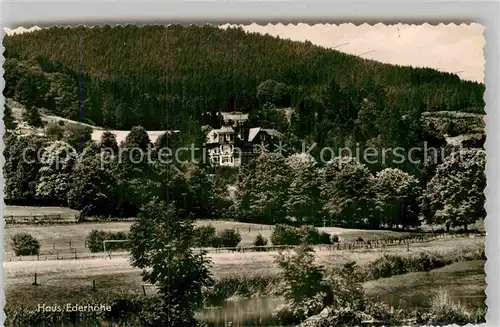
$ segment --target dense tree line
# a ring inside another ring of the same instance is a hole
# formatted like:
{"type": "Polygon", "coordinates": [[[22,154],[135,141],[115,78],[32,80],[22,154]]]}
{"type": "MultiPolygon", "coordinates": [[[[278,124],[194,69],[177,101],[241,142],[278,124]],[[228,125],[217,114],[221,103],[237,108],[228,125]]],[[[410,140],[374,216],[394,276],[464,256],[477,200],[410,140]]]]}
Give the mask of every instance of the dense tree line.
{"type": "Polygon", "coordinates": [[[240,220],[267,224],[318,225],[375,228],[410,228],[419,227],[423,221],[430,225],[445,225],[451,227],[467,226],[485,217],[484,203],[485,173],[485,161],[484,150],[476,149],[462,149],[455,152],[438,165],[431,180],[422,188],[419,179],[397,168],[386,168],[374,174],[362,163],[350,157],[337,157],[320,167],[309,154],[295,154],[287,158],[272,154],[261,155],[252,166],[240,171],[232,213],[240,220]]]}
{"type": "MultiPolygon", "coordinates": [[[[228,206],[226,196],[225,185],[208,174],[203,164],[157,161],[148,162],[146,154],[142,160],[133,153],[129,154],[127,149],[140,148],[147,152],[149,147],[154,152],[159,144],[151,144],[148,136],[143,127],[135,127],[121,145],[117,144],[114,135],[110,133],[104,133],[100,142],[96,143],[91,140],[86,129],[65,127],[63,133],[49,134],[43,137],[33,135],[23,136],[7,133],[4,139],[6,146],[4,153],[6,161],[4,169],[6,181],[5,186],[5,198],[7,203],[29,205],[61,205],[85,211],[91,215],[134,217],[142,205],[156,196],[177,208],[180,215],[206,218],[223,216],[222,210],[228,206]],[[89,138],[81,138],[85,134],[89,138]]],[[[168,137],[159,137],[160,142],[168,137]]]]}
{"type": "Polygon", "coordinates": [[[325,163],[318,162],[309,153],[297,153],[286,156],[265,152],[237,171],[214,170],[203,163],[159,161],[154,155],[161,143],[183,142],[167,135],[159,137],[156,144],[152,144],[143,127],[134,127],[122,144],[118,145],[112,133],[104,133],[100,142],[96,143],[91,140],[87,128],[63,126],[63,133],[49,133],[44,136],[23,136],[7,133],[5,139],[5,199],[8,204],[39,204],[68,206],[92,215],[127,217],[136,216],[144,203],[155,197],[174,207],[178,215],[185,217],[208,218],[227,217],[249,222],[270,224],[321,225],[376,228],[385,227],[411,228],[420,226],[422,218],[429,224],[444,224],[448,227],[465,226],[485,217],[483,192],[485,185],[485,158],[483,149],[456,149],[441,162],[433,162],[427,169],[424,181],[398,168],[385,168],[374,173],[363,163],[351,157],[336,157],[325,163]],[[133,148],[154,153],[141,157],[133,148]],[[229,190],[233,178],[236,175],[233,195],[229,190]]]}

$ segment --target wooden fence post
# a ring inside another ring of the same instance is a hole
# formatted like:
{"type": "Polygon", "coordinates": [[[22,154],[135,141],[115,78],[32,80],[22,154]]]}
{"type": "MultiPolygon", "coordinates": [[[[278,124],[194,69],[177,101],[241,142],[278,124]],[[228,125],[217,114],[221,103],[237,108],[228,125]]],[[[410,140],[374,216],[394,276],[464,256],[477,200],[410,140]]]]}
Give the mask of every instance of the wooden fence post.
{"type": "Polygon", "coordinates": [[[37,273],[35,273],[34,276],[34,282],[31,284],[36,286],[37,284],[38,286],[37,281],[37,273]]]}
{"type": "Polygon", "coordinates": [[[72,246],[71,241],[69,241],[69,247],[71,250],[72,246]]]}
{"type": "Polygon", "coordinates": [[[96,283],[94,278],[93,280],[93,289],[95,292],[96,288],[96,283]]]}
{"type": "Polygon", "coordinates": [[[146,292],[145,287],[146,286],[142,285],[143,294],[146,295],[146,292]]]}

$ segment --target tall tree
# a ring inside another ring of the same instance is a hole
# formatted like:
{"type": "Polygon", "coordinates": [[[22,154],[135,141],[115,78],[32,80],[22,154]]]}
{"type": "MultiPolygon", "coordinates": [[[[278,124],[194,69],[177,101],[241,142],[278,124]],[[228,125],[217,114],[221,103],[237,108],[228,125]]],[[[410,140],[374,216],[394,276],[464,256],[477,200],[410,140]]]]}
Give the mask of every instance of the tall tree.
{"type": "Polygon", "coordinates": [[[44,149],[43,155],[41,159],[41,165],[39,172],[39,178],[36,187],[36,196],[47,201],[50,201],[55,204],[66,203],[67,195],[71,187],[72,176],[71,174],[73,167],[77,161],[77,154],[75,150],[65,142],[60,141],[56,141],[47,145],[44,149]]]}
{"type": "Polygon", "coordinates": [[[386,224],[390,227],[396,226],[409,227],[415,227],[420,225],[419,216],[419,204],[418,199],[421,194],[421,190],[419,186],[419,181],[414,177],[398,169],[387,168],[377,173],[375,180],[375,188],[380,217],[380,222],[386,224]]]}
{"type": "Polygon", "coordinates": [[[422,211],[428,224],[445,224],[447,228],[451,227],[462,226],[467,229],[468,224],[472,224],[486,216],[485,207],[484,209],[485,199],[484,190],[486,185],[485,166],[485,151],[474,149],[463,149],[453,153],[438,167],[434,176],[429,182],[423,194],[422,211]]]}
{"type": "Polygon", "coordinates": [[[324,204],[323,208],[331,217],[331,224],[339,224],[347,226],[360,226],[367,225],[374,228],[379,227],[380,223],[374,210],[376,205],[374,197],[374,178],[366,166],[349,157],[336,157],[323,168],[321,175],[321,196],[324,204]]]}
{"type": "Polygon", "coordinates": [[[240,172],[239,179],[237,186],[235,209],[238,214],[244,219],[248,219],[252,217],[260,222],[272,224],[283,222],[286,218],[286,213],[283,208],[287,198],[287,194],[290,183],[290,176],[283,157],[279,155],[270,153],[262,153],[255,161],[254,165],[245,169],[240,172]]]}
{"type": "Polygon", "coordinates": [[[319,180],[317,164],[313,157],[305,153],[299,153],[286,158],[286,163],[291,175],[291,180],[287,196],[284,207],[290,216],[296,219],[297,224],[302,225],[304,224],[315,225],[323,222],[319,220],[322,205],[320,197],[319,180]]]}
{"type": "Polygon", "coordinates": [[[130,237],[132,265],[143,270],[143,280],[156,286],[162,298],[161,307],[158,314],[154,316],[152,323],[159,326],[196,326],[195,312],[203,306],[203,290],[213,284],[213,278],[210,271],[210,262],[203,251],[196,253],[192,246],[194,229],[193,222],[187,219],[183,219],[177,215],[175,208],[162,201],[154,200],[145,205],[139,214],[138,221],[131,226],[130,237]]]}

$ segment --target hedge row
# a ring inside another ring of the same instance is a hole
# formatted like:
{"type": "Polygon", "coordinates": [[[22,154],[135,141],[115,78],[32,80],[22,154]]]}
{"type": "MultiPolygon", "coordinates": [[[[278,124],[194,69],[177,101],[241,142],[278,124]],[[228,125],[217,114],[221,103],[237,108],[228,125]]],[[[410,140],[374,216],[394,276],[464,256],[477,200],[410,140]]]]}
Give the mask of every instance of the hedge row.
{"type": "Polygon", "coordinates": [[[275,226],[274,230],[271,236],[271,241],[273,245],[300,245],[303,241],[307,243],[312,245],[317,244],[331,244],[338,241],[338,235],[331,236],[328,233],[320,231],[316,228],[308,226],[299,227],[299,228],[287,225],[280,224],[275,226]]]}

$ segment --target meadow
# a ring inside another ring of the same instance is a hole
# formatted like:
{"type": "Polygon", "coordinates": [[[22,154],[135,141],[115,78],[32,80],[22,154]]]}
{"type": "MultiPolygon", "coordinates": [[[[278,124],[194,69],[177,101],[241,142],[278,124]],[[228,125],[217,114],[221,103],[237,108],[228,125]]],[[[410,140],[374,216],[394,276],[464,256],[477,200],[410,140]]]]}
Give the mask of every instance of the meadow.
{"type": "MultiPolygon", "coordinates": [[[[6,297],[9,304],[34,305],[39,302],[50,303],[65,301],[77,301],[91,298],[96,292],[111,293],[131,292],[139,294],[143,293],[140,271],[132,267],[127,257],[107,258],[72,260],[14,261],[4,263],[6,297]],[[32,286],[36,272],[38,286],[32,286]],[[94,280],[96,287],[95,291],[93,287],[94,280]]],[[[452,240],[437,240],[412,246],[408,252],[404,245],[381,249],[369,249],[345,251],[330,251],[317,249],[316,253],[317,263],[329,267],[355,261],[360,265],[368,264],[386,254],[392,254],[401,256],[432,252],[451,253],[459,249],[474,250],[484,248],[484,237],[464,238],[452,240]]],[[[238,276],[263,276],[276,274],[278,270],[274,262],[277,251],[271,252],[260,252],[208,253],[213,265],[212,272],[217,279],[238,276]]],[[[155,293],[153,289],[149,286],[145,286],[147,294],[155,293]]]]}
{"type": "MultiPolygon", "coordinates": [[[[81,253],[89,253],[85,240],[88,234],[93,230],[101,230],[111,232],[128,232],[133,221],[112,221],[110,222],[91,222],[60,225],[6,225],[4,232],[4,250],[8,257],[12,254],[11,237],[17,233],[24,232],[30,234],[39,240],[41,245],[40,255],[45,255],[81,253]]],[[[242,240],[238,245],[242,246],[252,246],[256,236],[260,234],[269,240],[274,227],[270,225],[247,223],[219,220],[196,220],[195,226],[212,225],[219,231],[226,229],[235,229],[241,234],[242,240]]],[[[366,241],[379,239],[404,237],[410,235],[417,235],[417,233],[385,230],[373,230],[351,229],[332,227],[323,227],[319,229],[333,235],[339,236],[339,241],[351,242],[361,238],[366,241]]],[[[57,208],[51,211],[46,207],[38,208],[7,206],[5,216],[8,211],[11,215],[44,214],[71,214],[76,211],[64,208],[57,208]]]]}
{"type": "MultiPolygon", "coordinates": [[[[85,244],[86,235],[94,229],[117,232],[127,232],[133,221],[112,221],[59,225],[6,225],[5,230],[5,293],[8,306],[35,309],[39,303],[75,303],[89,301],[101,297],[128,295],[149,296],[156,294],[154,287],[143,283],[140,270],[131,266],[127,252],[113,253],[112,257],[80,258],[90,253],[85,244]],[[27,232],[41,241],[41,259],[29,261],[12,255],[10,237],[19,232],[27,232]],[[43,260],[43,254],[69,254],[76,251],[81,257],[77,260],[43,260]],[[36,273],[37,285],[33,284],[36,273]]],[[[223,323],[231,321],[236,325],[243,325],[251,321],[270,316],[273,310],[283,303],[283,299],[273,293],[276,285],[273,279],[279,271],[274,261],[279,252],[274,250],[266,252],[208,252],[212,265],[212,272],[219,283],[229,279],[240,281],[242,288],[248,287],[250,294],[229,296],[216,306],[209,305],[196,314],[201,321],[223,323]],[[270,280],[264,292],[252,287],[252,278],[263,281],[270,280]]],[[[368,281],[363,284],[368,295],[396,307],[426,307],[432,294],[445,291],[450,294],[452,299],[473,307],[484,306],[484,291],[485,285],[484,261],[476,260],[456,263],[427,272],[413,272],[391,277],[368,281]]],[[[407,245],[403,243],[381,248],[365,248],[346,250],[339,250],[316,246],[316,263],[330,268],[354,261],[361,267],[366,266],[385,255],[410,256],[422,253],[440,253],[445,257],[458,251],[471,252],[484,249],[484,236],[450,237],[407,245]]],[[[353,242],[361,238],[365,241],[408,237],[419,233],[387,230],[371,230],[325,227],[319,229],[339,238],[340,242],[353,242]]],[[[251,246],[256,236],[260,234],[269,239],[274,226],[218,220],[197,220],[194,225],[200,226],[211,224],[219,231],[228,228],[236,229],[242,236],[241,246],[251,246]]],[[[36,208],[7,206],[6,211],[13,215],[44,214],[75,214],[65,208],[36,208]]]]}

